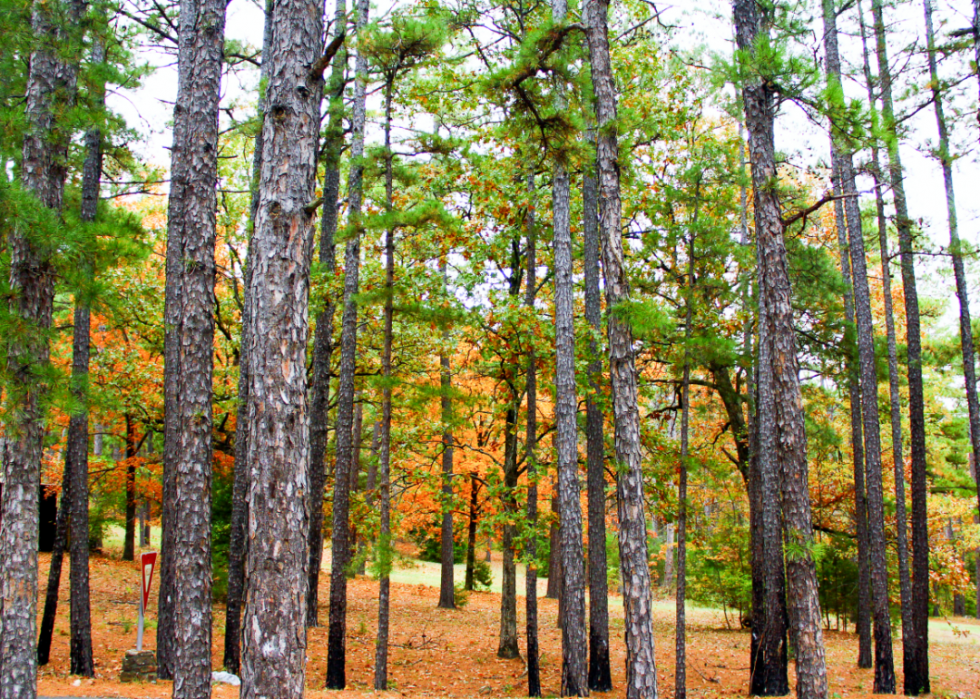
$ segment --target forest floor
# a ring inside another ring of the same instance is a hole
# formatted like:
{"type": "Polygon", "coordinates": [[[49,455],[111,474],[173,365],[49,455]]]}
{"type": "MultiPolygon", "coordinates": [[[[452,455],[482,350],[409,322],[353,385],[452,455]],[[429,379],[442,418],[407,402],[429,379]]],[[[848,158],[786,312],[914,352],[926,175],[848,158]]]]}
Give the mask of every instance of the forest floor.
{"type": "MultiPolygon", "coordinates": [[[[471,593],[464,609],[438,610],[438,565],[405,563],[393,575],[391,610],[390,692],[377,694],[372,689],[378,583],[363,576],[349,582],[347,691],[323,692],[326,658],[326,627],[311,629],[308,636],[307,695],[313,699],[343,699],[367,696],[400,697],[505,697],[526,695],[526,668],[523,659],[503,660],[496,658],[500,599],[498,592],[471,593]]],[[[124,652],[135,647],[138,591],[138,564],[120,561],[117,553],[91,558],[92,608],[96,679],[80,679],[68,675],[68,576],[63,574],[58,618],[52,648],[52,662],[40,670],[39,695],[162,699],[171,695],[171,682],[125,684],[117,681],[124,652]]],[[[688,608],[688,692],[695,698],[747,696],[749,633],[728,627],[721,609],[688,608]]],[[[980,621],[960,618],[930,623],[930,650],[933,697],[980,697],[980,621]]],[[[852,633],[825,631],[831,697],[870,697],[874,673],[856,668],[857,640],[852,633]]],[[[545,696],[556,696],[560,688],[560,633],[557,626],[557,601],[539,598],[542,684],[545,696]]],[[[654,617],[660,696],[673,698],[674,648],[674,604],[672,598],[654,601],[654,617]]],[[[623,697],[625,656],[622,600],[614,595],[609,598],[611,651],[614,692],[597,696],[623,697]]],[[[225,608],[215,607],[213,667],[221,667],[225,608]]],[[[156,589],[147,614],[146,648],[155,648],[156,589]]],[[[238,699],[238,688],[219,684],[214,687],[214,699],[238,699]]],[[[320,579],[320,601],[328,599],[329,564],[320,579]]],[[[44,590],[50,555],[41,553],[39,571],[44,590]]],[[[523,652],[524,597],[518,597],[518,622],[523,652]]],[[[896,640],[894,651],[901,685],[901,642],[896,640]]],[[[326,625],[327,609],[321,601],[320,622],[326,625]]]]}

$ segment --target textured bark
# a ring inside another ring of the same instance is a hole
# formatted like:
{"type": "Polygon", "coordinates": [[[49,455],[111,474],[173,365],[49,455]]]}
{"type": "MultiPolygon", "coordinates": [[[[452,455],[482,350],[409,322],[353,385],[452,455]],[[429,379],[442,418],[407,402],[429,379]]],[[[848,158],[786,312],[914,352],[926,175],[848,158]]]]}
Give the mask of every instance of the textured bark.
{"type": "MultiPolygon", "coordinates": [[[[257,118],[259,125],[255,138],[251,177],[249,217],[247,227],[249,238],[243,284],[244,303],[241,312],[241,329],[235,446],[235,457],[229,549],[225,636],[223,660],[226,670],[240,675],[241,637],[241,621],[245,597],[245,565],[247,554],[247,540],[248,520],[247,495],[249,486],[248,443],[249,347],[251,343],[251,287],[253,250],[252,245],[263,149],[264,91],[259,98],[257,118]]],[[[274,26],[272,20],[276,0],[266,0],[262,56],[268,56],[271,52],[274,26]]],[[[263,61],[261,75],[266,76],[267,63],[263,61]]]]}
{"type": "Polygon", "coordinates": [[[271,696],[300,699],[304,693],[306,656],[306,582],[309,485],[309,468],[306,364],[309,276],[314,231],[311,204],[314,198],[322,76],[311,70],[323,53],[321,4],[299,0],[279,0],[272,15],[275,32],[270,52],[264,57],[267,77],[261,172],[255,216],[251,283],[252,327],[249,350],[248,457],[249,468],[248,511],[247,602],[243,627],[241,696],[245,699],[271,696]]]}
{"type": "MultiPolygon", "coordinates": [[[[211,541],[212,387],[213,355],[218,113],[223,52],[225,3],[220,0],[183,0],[179,9],[178,93],[174,113],[170,204],[168,214],[165,357],[170,380],[165,386],[175,393],[166,402],[166,423],[171,441],[165,468],[171,472],[173,495],[173,532],[168,536],[171,547],[166,553],[172,567],[174,698],[211,696],[211,541]]],[[[127,541],[130,537],[130,497],[127,491],[127,541]]]]}
{"type": "MultiPolygon", "coordinates": [[[[88,534],[89,530],[88,435],[88,382],[91,332],[90,313],[87,297],[75,298],[72,371],[72,392],[79,408],[70,416],[66,453],[66,467],[71,473],[71,488],[70,615],[70,670],[72,674],[94,677],[94,664],[91,631],[88,534]]],[[[99,128],[91,128],[85,134],[86,157],[83,165],[80,219],[87,222],[95,221],[97,217],[103,161],[103,138],[99,128]]],[[[92,45],[91,64],[98,66],[105,62],[105,44],[97,37],[92,45]]],[[[104,106],[105,94],[104,84],[97,84],[91,96],[97,106],[104,106]]],[[[90,280],[94,272],[91,260],[84,260],[86,276],[90,280]]]]}
{"type": "MultiPolygon", "coordinates": [[[[382,567],[380,574],[378,617],[378,629],[376,641],[374,689],[381,691],[387,690],[389,629],[390,623],[390,569],[387,562],[391,560],[391,520],[390,504],[391,442],[392,412],[392,362],[395,229],[390,226],[385,232],[384,335],[381,363],[384,382],[382,393],[382,419],[381,423],[379,476],[380,482],[380,540],[382,567]]],[[[392,107],[395,73],[387,75],[384,96],[384,114],[385,210],[389,216],[393,210],[393,158],[391,146],[392,107]]]]}
{"type": "MultiPolygon", "coordinates": [[[[10,269],[9,312],[20,331],[12,335],[7,345],[6,421],[4,427],[6,445],[3,456],[4,476],[0,512],[4,512],[0,536],[0,673],[0,698],[25,699],[36,697],[37,664],[36,637],[38,518],[38,485],[40,481],[44,415],[43,398],[47,390],[44,368],[49,362],[49,331],[52,319],[55,275],[52,259],[56,250],[19,224],[9,235],[10,269]]],[[[65,47],[67,27],[79,20],[82,3],[37,3],[33,4],[31,29],[38,45],[31,55],[26,88],[26,126],[20,175],[23,188],[34,195],[39,205],[60,213],[63,200],[69,130],[59,128],[56,115],[74,102],[78,64],[65,62],[59,57],[76,54],[65,47]]]]}
{"type": "MultiPolygon", "coordinates": [[[[876,214],[881,262],[889,378],[890,418],[895,483],[896,537],[900,593],[903,646],[903,666],[906,672],[913,660],[916,643],[912,640],[914,623],[912,612],[912,596],[909,569],[904,460],[903,453],[898,359],[891,287],[891,276],[887,224],[882,186],[883,181],[878,140],[874,138],[871,143],[871,173],[875,183],[875,194],[876,214]]],[[[874,82],[871,72],[863,13],[858,2],[858,13],[861,33],[863,61],[869,104],[875,105],[876,100],[874,82]]]]}
{"type": "MultiPolygon", "coordinates": [[[[449,343],[450,336],[448,328],[443,331],[443,347],[440,353],[440,371],[441,415],[443,428],[442,441],[443,446],[442,463],[442,500],[440,597],[437,607],[451,609],[455,609],[454,570],[453,501],[453,459],[452,402],[450,394],[452,387],[452,379],[450,361],[446,348],[449,343]]],[[[444,257],[442,264],[442,272],[444,289],[448,295],[448,267],[444,257]]]]}
{"type": "MultiPolygon", "coordinates": [[[[528,696],[541,697],[538,604],[537,600],[538,504],[537,437],[537,367],[533,341],[529,341],[527,355],[526,393],[527,411],[525,440],[528,487],[526,511],[528,531],[532,533],[527,540],[525,551],[527,562],[525,577],[525,596],[528,696]]],[[[524,305],[529,315],[533,315],[536,297],[537,233],[535,214],[535,177],[532,172],[526,176],[528,207],[525,215],[527,275],[524,305]]]]}
{"type": "MultiPolygon", "coordinates": [[[[328,298],[325,306],[316,319],[312,364],[312,387],[310,403],[310,469],[311,491],[307,609],[307,626],[318,627],[318,592],[323,549],[323,504],[326,475],[326,455],[328,438],[330,375],[330,363],[333,352],[333,336],[336,305],[334,298],[328,298]]],[[[344,140],[342,119],[344,109],[343,100],[344,76],[347,60],[346,49],[341,48],[332,63],[331,74],[326,90],[329,101],[329,116],[323,149],[324,157],[323,202],[319,255],[319,264],[330,277],[336,274],[335,236],[337,228],[340,182],[340,158],[344,140]]],[[[335,36],[342,36],[346,29],[346,0],[337,0],[335,16],[335,36]]]]}
{"type": "MultiPolygon", "coordinates": [[[[559,533],[564,587],[562,637],[562,696],[588,696],[588,671],[585,611],[585,577],[583,553],[581,502],[578,474],[577,402],[575,380],[575,345],[573,315],[572,260],[570,221],[570,182],[564,162],[560,160],[554,164],[552,199],[554,237],[556,369],[556,415],[559,492],[559,533]]],[[[557,12],[556,7],[565,3],[556,0],[551,4],[556,21],[562,21],[565,12],[557,12]]]]}
{"type": "MultiPolygon", "coordinates": [[[[353,458],[353,437],[352,433],[357,336],[357,313],[356,296],[359,290],[360,254],[360,223],[362,195],[364,137],[366,106],[367,57],[358,51],[355,68],[355,94],[353,107],[351,164],[348,183],[349,223],[351,230],[345,248],[345,275],[338,391],[335,474],[332,507],[332,547],[326,685],[327,689],[343,689],[346,684],[346,630],[347,582],[345,570],[350,553],[349,520],[349,475],[353,458]]],[[[369,4],[366,0],[358,0],[356,25],[359,30],[367,25],[369,4]]]]}
{"type": "Polygon", "coordinates": [[[605,470],[604,419],[597,398],[601,392],[603,382],[601,357],[597,339],[601,330],[601,307],[599,285],[599,250],[597,184],[594,173],[587,170],[583,178],[584,238],[583,242],[585,287],[585,317],[590,329],[588,374],[589,390],[586,396],[587,475],[588,523],[589,628],[589,689],[608,693],[612,688],[609,654],[608,587],[607,575],[605,513],[605,470]]]}
{"type": "MultiPolygon", "coordinates": [[[[767,453],[776,455],[786,550],[787,606],[796,655],[798,697],[819,698],[827,697],[827,679],[815,565],[812,554],[813,538],[808,481],[803,403],[798,374],[790,285],[779,203],[775,189],[777,178],[773,140],[775,99],[771,84],[758,77],[749,77],[742,87],[754,192],[757,253],[759,262],[760,347],[759,384],[759,441],[761,462],[765,462],[767,453]],[[773,439],[775,450],[770,452],[764,444],[767,439],[773,439]]],[[[736,0],[734,7],[737,45],[741,50],[752,53],[769,28],[755,0],[736,0]]]]}
{"type": "MultiPolygon", "coordinates": [[[[980,464],[980,403],[978,399],[975,356],[969,302],[969,291],[963,259],[963,249],[960,242],[953,184],[952,159],[949,144],[949,134],[940,90],[932,16],[933,9],[932,0],[924,0],[931,88],[939,138],[939,157],[942,168],[946,197],[950,245],[959,310],[960,339],[966,397],[968,408],[970,445],[974,464],[980,464]]],[[[980,475],[974,467],[974,481],[977,486],[978,507],[980,507],[980,475]]]]}
{"type": "MultiPolygon", "coordinates": [[[[833,163],[835,192],[845,198],[836,202],[837,226],[845,288],[845,314],[849,326],[853,326],[856,317],[858,361],[856,366],[852,352],[848,354],[848,380],[851,406],[852,440],[859,581],[858,592],[857,628],[859,636],[858,667],[871,666],[869,612],[874,609],[876,650],[875,659],[876,688],[895,687],[888,605],[884,530],[880,430],[877,407],[877,377],[874,350],[874,332],[858,198],[854,180],[853,157],[844,128],[831,117],[831,154],[833,163]],[[868,482],[866,491],[862,460],[866,461],[868,482]],[[869,579],[874,587],[874,599],[868,586],[869,579]],[[853,299],[851,272],[853,264],[853,299]],[[862,430],[866,444],[862,446],[862,430]]],[[[826,56],[827,84],[833,90],[842,89],[835,0],[823,0],[824,41],[826,56]]]]}
{"type": "Polygon", "coordinates": [[[909,393],[909,428],[912,463],[911,475],[912,521],[912,627],[910,633],[904,636],[905,657],[904,676],[904,690],[907,695],[929,693],[928,648],[929,552],[927,512],[926,452],[922,371],[920,318],[914,264],[914,248],[912,238],[912,221],[908,215],[904,189],[904,171],[901,164],[893,105],[891,78],[881,0],[872,0],[872,7],[882,103],[882,111],[889,163],[889,179],[892,189],[895,211],[895,225],[898,232],[906,321],[908,389],[909,393]]]}
{"type": "Polygon", "coordinates": [[[621,566],[627,651],[626,699],[654,698],[658,695],[650,603],[650,576],[647,558],[636,378],[632,330],[619,315],[619,306],[630,298],[623,256],[620,187],[616,117],[616,91],[610,59],[606,0],[590,0],[586,12],[588,19],[587,34],[599,132],[597,148],[601,241],[607,307],[609,311],[608,334],[617,462],[617,486],[621,566]]]}
{"type": "Polygon", "coordinates": [[[470,472],[470,491],[467,534],[467,546],[464,579],[464,589],[468,591],[474,591],[474,575],[477,526],[478,518],[478,483],[476,473],[470,472]]]}
{"type": "Polygon", "coordinates": [[[49,572],[37,647],[37,658],[39,667],[48,664],[50,657],[50,650],[57,610],[62,567],[68,536],[70,502],[71,468],[66,459],[61,486],[61,496],[56,518],[55,536],[49,566],[49,572]]]}

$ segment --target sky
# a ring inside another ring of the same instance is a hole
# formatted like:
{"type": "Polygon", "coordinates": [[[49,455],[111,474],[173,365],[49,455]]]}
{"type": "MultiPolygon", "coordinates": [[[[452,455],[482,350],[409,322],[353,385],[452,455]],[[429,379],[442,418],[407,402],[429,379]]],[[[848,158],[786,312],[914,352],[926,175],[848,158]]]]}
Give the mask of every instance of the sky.
{"type": "MultiPolygon", "coordinates": [[[[934,251],[949,244],[943,180],[938,162],[928,154],[935,144],[937,129],[933,108],[922,109],[908,121],[908,140],[902,144],[901,154],[906,171],[906,187],[910,216],[919,222],[934,251]]],[[[150,55],[149,60],[160,68],[137,90],[112,93],[109,103],[145,136],[136,149],[153,164],[168,166],[173,102],[177,91],[176,65],[161,51],[150,55]]],[[[674,27],[665,40],[680,50],[691,51],[691,47],[706,46],[722,55],[730,54],[732,33],[729,4],[700,0],[658,5],[663,22],[674,27]]],[[[968,245],[980,246],[980,150],[980,127],[970,114],[955,130],[962,157],[955,162],[954,177],[961,239],[968,245]]],[[[785,105],[777,121],[776,146],[797,167],[812,168],[828,162],[829,144],[824,125],[813,122],[795,105],[785,105]]],[[[886,13],[886,20],[895,31],[891,59],[893,66],[925,66],[922,50],[902,51],[899,47],[919,41],[918,50],[924,45],[924,14],[921,0],[907,0],[886,13]]],[[[951,268],[947,257],[923,256],[917,262],[923,292],[947,303],[939,325],[950,332],[956,327],[957,306],[954,301],[951,268]]],[[[262,6],[254,0],[231,0],[227,12],[226,37],[260,48],[264,22],[262,6]]],[[[257,69],[250,69],[224,78],[222,107],[238,104],[233,113],[236,119],[246,118],[258,81],[257,69]]],[[[972,13],[971,0],[934,0],[940,41],[950,30],[969,26],[972,13]]],[[[859,71],[861,64],[861,47],[853,11],[840,19],[842,61],[859,71]]],[[[978,82],[970,78],[959,90],[954,104],[964,109],[977,109],[978,82]]],[[[799,49],[822,57],[822,22],[815,16],[809,24],[814,33],[799,49]]],[[[845,91],[850,98],[864,99],[864,87],[854,80],[845,80],[845,91]]],[[[980,296],[975,266],[972,275],[968,269],[974,310],[980,296]]],[[[941,78],[965,69],[961,58],[959,64],[940,67],[941,78]]],[[[389,0],[371,5],[373,17],[392,8],[389,0]]],[[[860,190],[870,194],[870,179],[859,180],[860,190]]],[[[901,102],[906,105],[924,101],[921,95],[901,102]]],[[[863,0],[863,9],[869,13],[869,0],[863,0]]],[[[908,85],[900,82],[897,96],[908,85]]]]}

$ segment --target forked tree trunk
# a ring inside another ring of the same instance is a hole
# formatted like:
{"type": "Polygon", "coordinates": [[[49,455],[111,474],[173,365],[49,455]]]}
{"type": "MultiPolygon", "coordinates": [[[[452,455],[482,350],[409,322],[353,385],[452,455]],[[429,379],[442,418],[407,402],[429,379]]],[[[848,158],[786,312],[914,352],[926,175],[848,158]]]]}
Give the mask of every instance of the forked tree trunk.
{"type": "MultiPolygon", "coordinates": [[[[209,696],[211,683],[211,521],[213,321],[217,198],[218,114],[224,42],[225,3],[220,0],[181,0],[179,21],[178,90],[175,111],[168,217],[165,356],[169,378],[164,387],[175,393],[166,400],[166,435],[171,442],[165,469],[171,473],[173,530],[168,536],[171,547],[166,553],[172,570],[172,670],[175,698],[186,699],[209,696]]],[[[127,484],[127,542],[135,519],[135,497],[130,509],[131,479],[127,484]]]]}
{"type": "Polygon", "coordinates": [[[617,462],[617,485],[621,565],[627,648],[626,699],[651,699],[657,697],[657,682],[650,602],[651,589],[647,553],[636,378],[632,331],[628,324],[616,314],[618,306],[630,298],[623,257],[620,184],[616,119],[616,89],[610,60],[607,0],[589,0],[587,7],[587,34],[599,132],[597,150],[602,251],[607,307],[609,311],[608,334],[617,462]]]}
{"type": "Polygon", "coordinates": [[[904,187],[904,173],[899,152],[892,94],[892,84],[881,0],[872,0],[872,6],[882,103],[882,111],[889,163],[889,178],[892,189],[895,209],[895,225],[898,232],[906,319],[906,325],[909,403],[909,426],[912,462],[911,479],[912,513],[912,608],[910,633],[903,636],[906,655],[904,666],[904,690],[907,695],[929,693],[928,628],[929,579],[929,551],[927,509],[926,452],[921,351],[921,334],[912,237],[912,221],[908,215],[904,187]]]}
{"type": "MultiPolygon", "coordinates": [[[[336,303],[332,297],[328,297],[325,307],[316,317],[312,366],[312,387],[310,409],[310,451],[311,497],[309,540],[309,553],[307,605],[307,626],[314,627],[319,625],[318,615],[320,571],[323,553],[323,498],[325,489],[329,415],[330,365],[334,347],[333,338],[336,303]]],[[[339,210],[340,160],[344,139],[342,119],[344,108],[343,100],[344,78],[347,60],[346,50],[341,48],[333,61],[325,95],[329,101],[329,115],[323,151],[324,164],[323,201],[319,254],[319,262],[325,273],[332,277],[336,272],[336,252],[335,238],[339,210]]],[[[346,0],[337,0],[334,24],[335,36],[343,36],[346,30],[346,0]]]]}
{"type": "Polygon", "coordinates": [[[323,53],[321,8],[299,0],[278,0],[272,16],[275,32],[270,52],[264,58],[266,70],[262,160],[252,244],[251,274],[252,330],[249,349],[248,460],[250,470],[248,495],[249,545],[246,567],[248,589],[243,630],[241,698],[273,697],[299,699],[304,694],[306,658],[306,608],[309,469],[306,366],[309,275],[314,230],[313,218],[322,75],[313,69],[323,53]]]}
{"type": "MultiPolygon", "coordinates": [[[[357,341],[357,313],[356,296],[359,290],[360,244],[364,141],[366,104],[367,59],[363,51],[358,51],[355,67],[355,92],[353,105],[351,163],[348,184],[349,220],[350,233],[345,248],[345,274],[337,410],[336,455],[332,509],[331,567],[326,685],[327,689],[343,689],[346,685],[346,637],[347,591],[346,568],[350,554],[349,509],[349,476],[353,460],[353,422],[357,341]]],[[[367,25],[369,4],[366,0],[358,0],[356,7],[356,25],[358,32],[367,25]]]]}
{"type": "MultiPolygon", "coordinates": [[[[786,561],[787,605],[796,655],[798,697],[820,699],[827,696],[827,679],[815,565],[812,554],[813,537],[809,495],[803,403],[798,374],[790,285],[780,209],[775,188],[777,177],[773,139],[775,99],[772,87],[759,76],[749,76],[742,89],[755,199],[756,242],[759,267],[760,346],[758,423],[760,456],[766,455],[765,440],[772,439],[777,462],[783,520],[783,534],[789,554],[786,561]]],[[[734,11],[737,45],[743,51],[753,53],[768,30],[768,22],[754,0],[735,0],[734,11]]]]}
{"type": "MultiPolygon", "coordinates": [[[[0,678],[0,696],[4,699],[33,699],[36,695],[37,669],[36,636],[38,520],[38,485],[40,481],[44,416],[43,397],[48,390],[44,370],[49,361],[48,331],[52,322],[55,276],[52,260],[55,251],[21,221],[9,235],[10,268],[9,313],[20,329],[7,344],[7,367],[10,378],[6,385],[6,445],[3,456],[4,481],[0,509],[4,516],[0,533],[0,678]]],[[[39,204],[61,215],[70,129],[59,128],[56,115],[74,102],[78,65],[63,62],[61,55],[75,55],[73,51],[55,52],[54,47],[64,47],[67,27],[57,25],[67,19],[66,8],[77,21],[83,5],[35,2],[30,26],[38,46],[31,55],[26,88],[26,126],[20,175],[22,187],[35,196],[39,204]]]]}

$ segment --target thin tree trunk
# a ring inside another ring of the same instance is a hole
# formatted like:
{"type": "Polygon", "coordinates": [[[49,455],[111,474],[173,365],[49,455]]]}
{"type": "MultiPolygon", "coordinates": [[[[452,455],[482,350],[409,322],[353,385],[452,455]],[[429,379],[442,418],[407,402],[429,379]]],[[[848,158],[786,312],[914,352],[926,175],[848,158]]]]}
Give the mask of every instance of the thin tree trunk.
{"type": "Polygon", "coordinates": [[[588,377],[589,389],[586,395],[587,473],[588,524],[589,628],[589,689],[606,693],[612,689],[609,649],[608,590],[606,550],[605,507],[604,418],[599,403],[604,378],[602,372],[603,367],[598,340],[601,330],[601,306],[599,286],[599,249],[597,183],[594,172],[587,167],[583,180],[584,235],[585,317],[590,329],[588,377]]]}
{"type": "MultiPolygon", "coordinates": [[[[505,419],[504,477],[502,498],[505,517],[502,540],[502,575],[501,618],[497,656],[506,659],[520,658],[518,642],[516,600],[516,569],[514,545],[515,535],[515,525],[512,520],[516,509],[516,491],[518,478],[517,459],[517,443],[518,397],[516,389],[511,386],[510,404],[507,409],[505,419]]],[[[514,278],[519,278],[515,271],[514,278]]]]}
{"type": "MultiPolygon", "coordinates": [[[[695,242],[693,232],[688,242],[688,285],[685,313],[685,333],[684,356],[681,390],[680,458],[678,484],[677,572],[675,642],[675,699],[686,699],[686,562],[688,453],[689,447],[689,408],[690,368],[689,347],[692,335],[694,292],[694,251],[695,242]]],[[[694,222],[696,226],[698,208],[695,204],[694,222]]]]}
{"type": "MultiPolygon", "coordinates": [[[[346,685],[346,637],[347,587],[346,568],[350,553],[349,520],[349,475],[353,458],[353,437],[352,432],[357,344],[357,313],[356,296],[359,290],[360,244],[364,141],[366,110],[367,59],[363,51],[358,51],[355,66],[355,92],[353,110],[351,164],[348,183],[349,221],[350,232],[345,249],[345,276],[338,391],[336,449],[332,511],[331,571],[326,685],[327,689],[343,689],[346,685]]],[[[368,0],[356,0],[356,25],[358,33],[367,25],[369,6],[368,0]]]]}
{"type": "Polygon", "coordinates": [[[478,485],[476,473],[470,472],[470,493],[468,517],[468,523],[467,546],[464,579],[464,589],[468,591],[474,591],[474,574],[475,560],[478,507],[478,485]]]}
{"type": "MultiPolygon", "coordinates": [[[[867,442],[868,478],[876,481],[866,489],[881,494],[881,476],[880,432],[877,409],[877,379],[874,360],[873,329],[857,190],[854,185],[853,165],[844,130],[831,118],[831,146],[836,194],[847,197],[836,202],[837,226],[845,288],[845,314],[849,333],[856,328],[859,353],[857,365],[848,343],[848,376],[851,410],[856,529],[858,553],[858,604],[856,621],[859,638],[858,667],[871,667],[870,612],[873,606],[869,581],[874,578],[876,600],[885,599],[885,628],[890,625],[887,613],[887,581],[880,565],[884,558],[884,526],[881,512],[875,511],[873,529],[877,539],[869,542],[869,503],[865,486],[864,469],[865,450],[862,441],[862,419],[868,424],[863,429],[867,442]],[[861,389],[868,409],[862,409],[861,389]],[[851,263],[854,269],[852,298],[851,263]],[[868,348],[871,362],[868,371],[868,348]],[[859,317],[855,326],[855,312],[859,317]]],[[[834,91],[842,89],[835,1],[823,0],[824,38],[828,86],[834,91]]],[[[875,603],[876,642],[876,676],[894,674],[889,631],[886,644],[882,635],[881,605],[875,603]]]]}
{"type": "MultiPolygon", "coordinates": [[[[756,237],[759,265],[760,347],[759,384],[759,430],[761,463],[768,461],[767,453],[774,453],[777,460],[783,521],[783,535],[790,553],[786,560],[787,604],[796,654],[798,697],[820,699],[827,696],[827,679],[815,565],[811,551],[813,542],[802,396],[799,382],[789,278],[780,209],[775,189],[777,179],[773,138],[775,101],[771,86],[757,77],[750,77],[742,87],[755,199],[756,237]],[[771,438],[776,447],[774,452],[767,452],[765,441],[771,438]]],[[[734,8],[737,44],[742,51],[752,52],[769,29],[754,0],[736,0],[734,8]]]]}
{"type": "MultiPolygon", "coordinates": [[[[10,377],[5,387],[6,443],[3,456],[2,525],[0,529],[0,672],[0,696],[4,699],[33,699],[37,692],[36,612],[37,600],[38,500],[45,414],[43,400],[48,388],[44,370],[49,361],[48,331],[52,322],[55,276],[53,261],[54,248],[44,244],[20,222],[9,235],[10,267],[8,309],[19,330],[7,343],[7,367],[10,377]]],[[[31,55],[26,88],[26,126],[20,175],[22,186],[45,207],[61,215],[70,129],[60,129],[56,115],[74,102],[78,65],[64,62],[59,56],[78,55],[64,47],[66,28],[57,24],[68,19],[58,13],[67,8],[63,3],[33,3],[31,29],[38,41],[31,55]]],[[[66,5],[73,18],[78,21],[83,9],[80,2],[66,5]]]]}
{"type": "MultiPolygon", "coordinates": [[[[312,390],[310,406],[310,451],[311,497],[309,540],[310,559],[308,569],[307,624],[310,628],[318,626],[318,595],[321,565],[323,554],[323,504],[326,475],[326,456],[328,437],[330,374],[336,304],[333,298],[328,298],[325,306],[316,319],[312,365],[312,390]]],[[[340,179],[340,158],[344,140],[343,119],[343,93],[347,60],[346,51],[342,46],[333,60],[326,95],[329,101],[329,116],[325,141],[323,145],[324,159],[323,202],[319,256],[320,265],[329,276],[336,274],[335,237],[338,219],[340,179]]],[[[335,37],[346,33],[346,0],[337,0],[334,24],[335,37]]]]}
{"type": "Polygon", "coordinates": [[[57,511],[55,536],[51,554],[44,606],[37,647],[38,666],[43,666],[49,664],[51,642],[56,618],[62,566],[68,538],[69,519],[68,515],[71,499],[71,468],[67,460],[67,449],[66,460],[62,478],[60,503],[57,511]]]}
{"type": "Polygon", "coordinates": [[[550,499],[550,510],[552,514],[552,519],[549,529],[549,572],[545,598],[550,599],[561,600],[561,564],[560,547],[557,518],[558,513],[557,484],[552,480],[552,495],[550,499]]]}
{"type": "MultiPolygon", "coordinates": [[[[976,368],[969,302],[969,292],[963,260],[963,250],[958,232],[958,224],[953,184],[952,161],[949,145],[949,135],[944,111],[937,66],[935,42],[932,18],[932,0],[924,0],[931,87],[939,137],[939,159],[942,167],[946,196],[948,224],[950,237],[950,252],[952,259],[959,311],[961,350],[969,420],[969,435],[974,464],[980,464],[980,401],[977,394],[976,368]]],[[[974,467],[974,478],[977,485],[978,508],[980,506],[980,475],[974,467]]]]}
{"type": "MultiPolygon", "coordinates": [[[[385,234],[384,336],[382,358],[382,373],[384,380],[382,408],[380,466],[380,533],[379,542],[381,566],[379,592],[378,625],[376,644],[374,689],[380,691],[387,690],[389,626],[390,618],[390,567],[391,553],[390,484],[392,408],[392,390],[391,386],[392,370],[394,265],[394,227],[388,227],[385,234]]],[[[387,77],[384,96],[385,122],[384,131],[385,187],[385,210],[389,216],[393,209],[393,157],[391,149],[391,132],[392,104],[395,74],[387,77]]]]}
{"type": "MultiPolygon", "coordinates": [[[[528,486],[527,503],[527,526],[530,533],[526,545],[525,597],[528,691],[528,697],[541,697],[538,608],[537,593],[537,566],[538,540],[537,536],[538,514],[538,479],[536,447],[537,441],[537,385],[536,356],[533,339],[528,338],[526,392],[527,410],[526,437],[526,455],[528,486]]],[[[533,172],[526,176],[528,206],[525,218],[527,241],[526,255],[527,265],[526,291],[524,304],[530,317],[535,315],[537,256],[537,233],[535,215],[535,177],[533,172]]]]}
{"type": "Polygon", "coordinates": [[[135,424],[131,414],[125,414],[125,421],[126,439],[124,453],[126,461],[125,494],[125,513],[124,546],[121,560],[130,561],[135,561],[135,538],[137,498],[136,493],[136,466],[132,461],[137,455],[137,448],[138,442],[135,424]]]}
{"type": "Polygon", "coordinates": [[[904,666],[904,690],[907,695],[916,695],[929,692],[928,649],[929,553],[927,513],[926,451],[921,353],[921,334],[912,237],[912,222],[908,215],[904,189],[904,173],[900,158],[892,95],[891,78],[881,0],[872,0],[872,6],[884,123],[889,163],[889,178],[892,189],[895,209],[895,225],[898,232],[906,318],[906,325],[911,455],[912,459],[911,487],[912,503],[912,608],[910,633],[903,636],[906,655],[904,666]]]}
{"type": "MultiPolygon", "coordinates": [[[[441,414],[443,427],[442,484],[441,563],[440,596],[437,607],[451,609],[455,609],[454,569],[453,500],[453,460],[452,401],[451,397],[452,383],[450,360],[447,353],[450,336],[448,326],[442,334],[443,345],[440,355],[441,414]]],[[[447,261],[444,256],[441,264],[444,289],[448,296],[448,270],[447,261]]]]}
{"type": "Polygon", "coordinates": [[[611,66],[607,20],[608,0],[589,0],[586,12],[588,23],[587,34],[599,133],[597,149],[602,250],[608,318],[608,334],[617,462],[617,485],[621,562],[627,653],[626,699],[651,699],[657,697],[657,682],[650,602],[650,579],[647,555],[638,406],[632,331],[628,324],[616,314],[617,306],[629,300],[629,290],[623,258],[621,207],[615,84],[611,66]]]}

